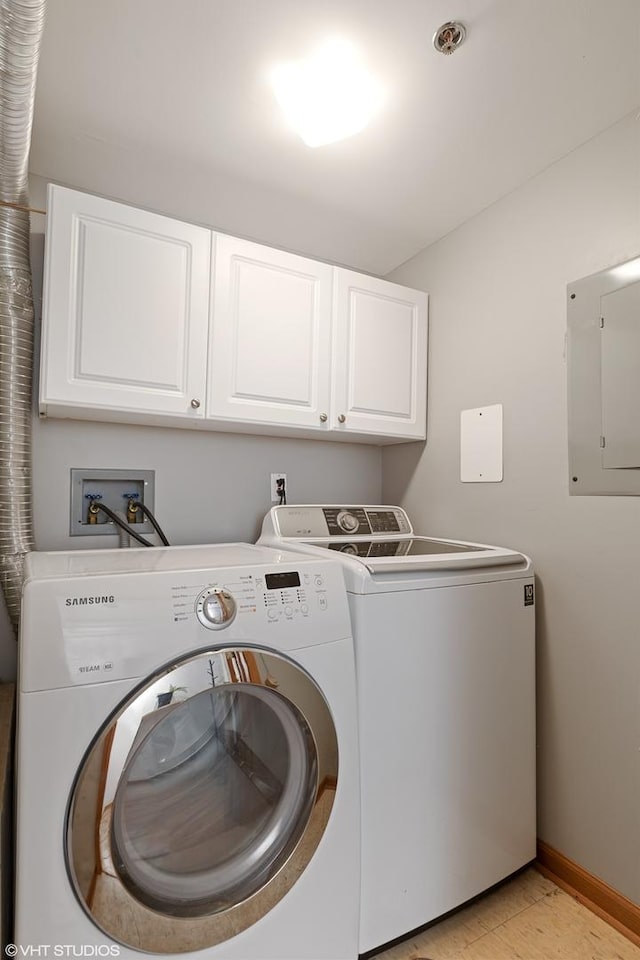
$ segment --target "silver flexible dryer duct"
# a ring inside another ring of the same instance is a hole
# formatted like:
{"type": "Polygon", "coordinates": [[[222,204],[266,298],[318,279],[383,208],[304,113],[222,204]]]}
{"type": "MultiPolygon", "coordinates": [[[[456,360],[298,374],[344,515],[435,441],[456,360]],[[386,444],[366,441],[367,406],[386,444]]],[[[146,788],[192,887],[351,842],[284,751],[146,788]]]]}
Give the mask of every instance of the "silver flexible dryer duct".
{"type": "MultiPolygon", "coordinates": [[[[19,619],[24,557],[34,546],[32,518],[31,419],[32,372],[34,315],[30,259],[30,222],[28,213],[0,205],[0,580],[13,626],[17,630],[19,619]]],[[[46,0],[0,0],[0,200],[28,207],[28,166],[38,57],[44,22],[46,0]]]]}

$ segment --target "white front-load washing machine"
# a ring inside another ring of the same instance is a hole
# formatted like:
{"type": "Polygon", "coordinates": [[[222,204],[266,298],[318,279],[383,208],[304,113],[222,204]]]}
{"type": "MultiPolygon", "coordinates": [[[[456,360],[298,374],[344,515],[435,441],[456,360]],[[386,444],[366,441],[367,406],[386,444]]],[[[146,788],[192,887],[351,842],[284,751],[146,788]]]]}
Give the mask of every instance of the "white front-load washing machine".
{"type": "Polygon", "coordinates": [[[404,509],[387,506],[303,506],[277,506],[265,517],[260,543],[303,552],[307,555],[338,557],[343,565],[355,639],[360,735],[362,808],[362,872],[360,950],[362,954],[420,927],[469,900],[531,861],[536,853],[535,774],[535,686],[534,581],[531,560],[517,552],[504,548],[416,536],[404,509]]]}
{"type": "Polygon", "coordinates": [[[18,724],[17,856],[15,939],[20,952],[46,946],[50,956],[134,956],[140,950],[158,956],[176,953],[228,960],[354,960],[358,952],[359,872],[359,774],[353,645],[342,571],[337,563],[244,544],[214,546],[31,554],[27,557],[20,644],[18,724]]]}

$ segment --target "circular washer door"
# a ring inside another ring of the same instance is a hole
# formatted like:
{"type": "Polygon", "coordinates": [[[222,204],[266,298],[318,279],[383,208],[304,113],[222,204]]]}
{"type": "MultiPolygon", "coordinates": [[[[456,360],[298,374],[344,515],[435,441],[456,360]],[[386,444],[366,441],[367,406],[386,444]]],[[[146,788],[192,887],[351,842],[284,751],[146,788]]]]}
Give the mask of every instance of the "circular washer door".
{"type": "Polygon", "coordinates": [[[70,798],[66,834],[67,867],[78,899],[95,924],[117,942],[144,951],[162,954],[191,951],[223,942],[262,918],[288,892],[312,857],[327,824],[337,785],[337,738],[328,705],[313,679],[290,659],[255,647],[217,649],[179,660],[134,690],[101,730],[84,757],[70,798]]]}

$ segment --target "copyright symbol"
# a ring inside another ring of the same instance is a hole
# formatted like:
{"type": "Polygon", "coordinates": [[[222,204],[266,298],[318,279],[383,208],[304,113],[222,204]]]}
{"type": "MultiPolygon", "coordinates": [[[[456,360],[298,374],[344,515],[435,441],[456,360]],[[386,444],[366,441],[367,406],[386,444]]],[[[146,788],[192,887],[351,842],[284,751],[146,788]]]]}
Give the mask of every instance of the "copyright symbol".
{"type": "Polygon", "coordinates": [[[8,944],[5,948],[5,954],[9,957],[14,957],[17,955],[18,949],[15,944],[8,944]]]}

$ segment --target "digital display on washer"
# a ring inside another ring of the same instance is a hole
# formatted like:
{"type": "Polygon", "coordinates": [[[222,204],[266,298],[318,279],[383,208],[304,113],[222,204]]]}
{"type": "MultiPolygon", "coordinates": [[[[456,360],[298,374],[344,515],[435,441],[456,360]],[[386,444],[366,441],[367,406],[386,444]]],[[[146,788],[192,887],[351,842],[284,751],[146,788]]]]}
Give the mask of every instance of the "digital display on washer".
{"type": "Polygon", "coordinates": [[[265,581],[267,589],[271,590],[291,588],[292,587],[299,587],[301,583],[299,573],[295,571],[291,572],[275,573],[265,575],[265,581]]]}
{"type": "Polygon", "coordinates": [[[400,532],[400,528],[397,516],[393,511],[372,511],[368,510],[367,515],[371,528],[371,533],[396,533],[400,532]]]}

